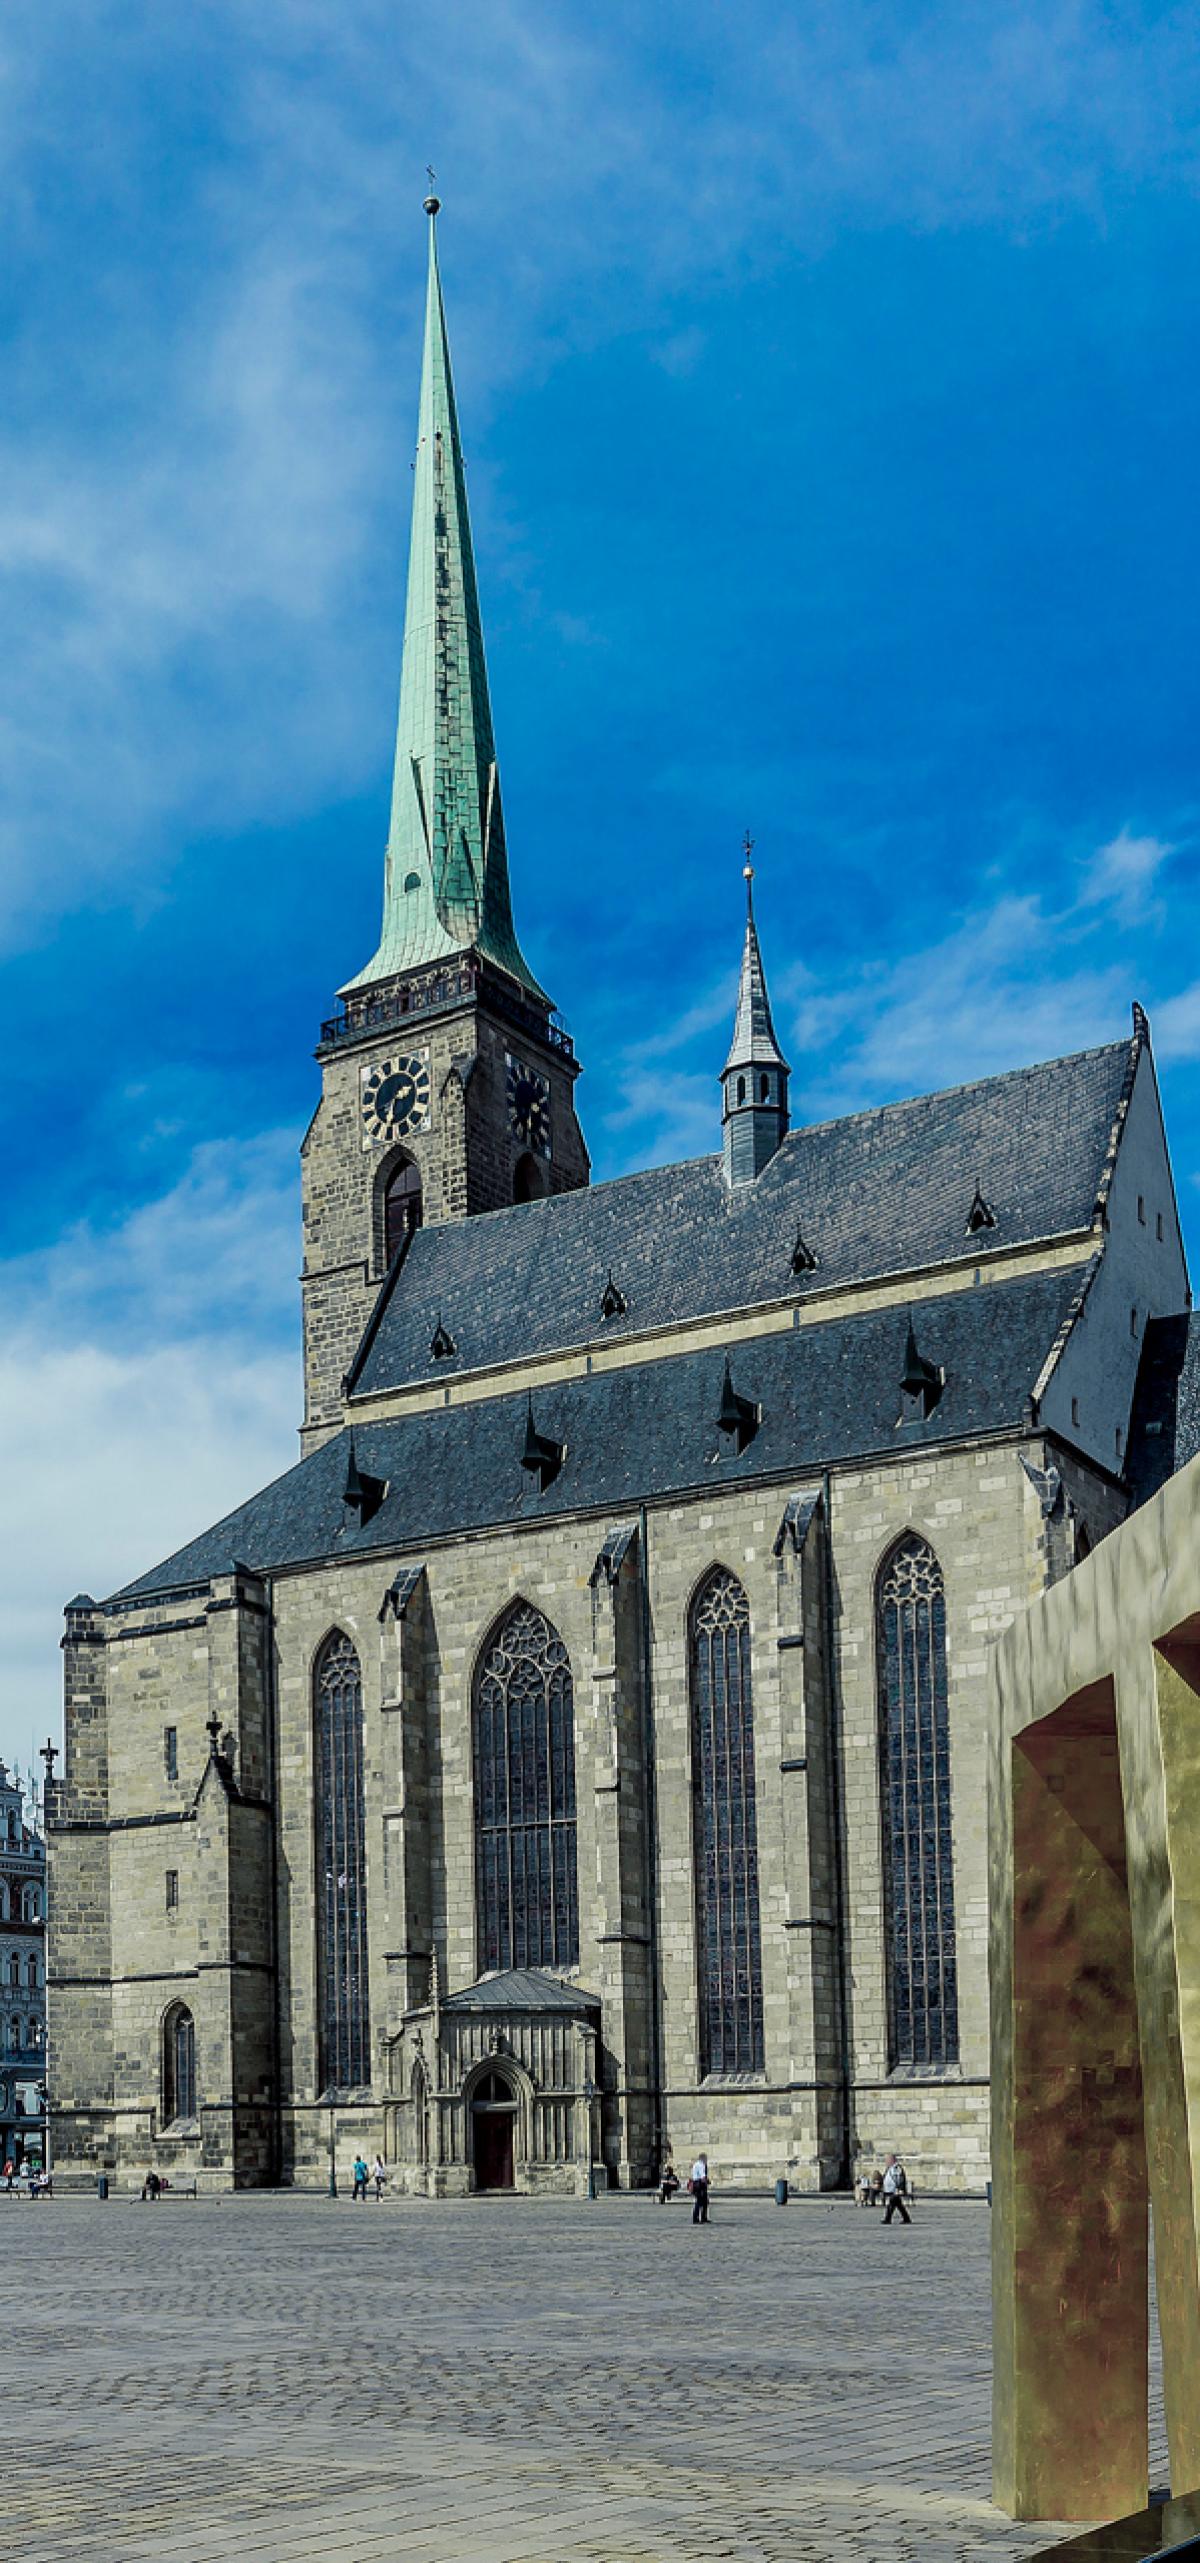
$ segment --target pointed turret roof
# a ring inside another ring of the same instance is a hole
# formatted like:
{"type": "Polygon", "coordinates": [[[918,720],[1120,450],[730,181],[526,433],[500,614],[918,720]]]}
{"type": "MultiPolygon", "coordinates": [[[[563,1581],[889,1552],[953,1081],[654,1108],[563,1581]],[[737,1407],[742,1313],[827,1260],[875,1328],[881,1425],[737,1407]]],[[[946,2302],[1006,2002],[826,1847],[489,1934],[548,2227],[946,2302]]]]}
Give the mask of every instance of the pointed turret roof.
{"type": "Polygon", "coordinates": [[[787,1072],[788,1064],[779,1048],[774,1030],[754,916],[752,897],[753,868],[747,859],[744,869],[747,891],[747,920],[733,1038],[723,1073],[752,1066],[775,1066],[787,1072]]]}
{"type": "Polygon", "coordinates": [[[437,197],[425,200],[429,221],[429,269],[398,726],[380,947],[370,962],[340,994],[473,949],[545,1000],[518,946],[513,923],[503,821],[461,447],[436,247],[437,197]]]}

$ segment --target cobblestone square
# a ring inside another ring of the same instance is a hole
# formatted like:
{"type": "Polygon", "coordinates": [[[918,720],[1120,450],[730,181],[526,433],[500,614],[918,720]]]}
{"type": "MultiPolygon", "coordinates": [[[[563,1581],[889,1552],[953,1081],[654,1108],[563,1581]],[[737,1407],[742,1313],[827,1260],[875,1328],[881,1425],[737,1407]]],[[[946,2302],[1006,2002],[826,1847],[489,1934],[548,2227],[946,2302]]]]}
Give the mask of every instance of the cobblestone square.
{"type": "MultiPolygon", "coordinates": [[[[39,2306],[25,2359],[15,2345],[9,2392],[26,2425],[9,2433],[8,2549],[26,2562],[185,2563],[236,2556],[258,2563],[427,2563],[718,2563],[898,2562],[1021,2557],[1046,2541],[1047,2531],[1013,2527],[989,2506],[988,2211],[971,2202],[919,2203],[909,2232],[844,2203],[716,2201],[708,2231],[693,2229],[686,2207],[621,2196],[588,2203],[492,2199],[456,2203],[238,2196],[221,2199],[0,2202],[11,2298],[39,2306]]],[[[1156,2424],[1155,2476],[1166,2476],[1160,2424],[1156,2424]]]]}

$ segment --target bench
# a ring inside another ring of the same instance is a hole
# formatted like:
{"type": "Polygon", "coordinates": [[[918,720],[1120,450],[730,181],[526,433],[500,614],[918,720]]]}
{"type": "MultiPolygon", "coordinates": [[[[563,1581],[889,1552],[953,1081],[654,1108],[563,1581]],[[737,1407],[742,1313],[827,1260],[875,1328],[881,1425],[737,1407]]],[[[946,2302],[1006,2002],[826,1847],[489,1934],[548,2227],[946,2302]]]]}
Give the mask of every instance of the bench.
{"type": "MultiPolygon", "coordinates": [[[[160,2175],[159,2199],[183,2197],[195,2200],[198,2195],[197,2180],[195,2174],[170,2180],[160,2175]]],[[[140,2195],[144,2203],[156,2203],[148,2197],[144,2187],[140,2195]]]]}

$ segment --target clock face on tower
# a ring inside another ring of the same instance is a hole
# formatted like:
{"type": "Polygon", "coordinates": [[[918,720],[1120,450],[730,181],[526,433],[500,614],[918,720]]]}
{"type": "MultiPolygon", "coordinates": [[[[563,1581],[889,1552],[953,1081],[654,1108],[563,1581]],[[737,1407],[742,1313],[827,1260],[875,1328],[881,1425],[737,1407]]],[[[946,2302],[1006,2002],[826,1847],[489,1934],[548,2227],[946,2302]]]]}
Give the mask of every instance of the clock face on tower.
{"type": "Polygon", "coordinates": [[[535,1069],[511,1054],[506,1053],[506,1091],[510,1131],[520,1145],[548,1159],[551,1155],[550,1082],[535,1069]]]}
{"type": "Polygon", "coordinates": [[[361,1109],[364,1145],[403,1138],[430,1127],[430,1073],[427,1049],[389,1059],[364,1068],[361,1075],[361,1109]]]}

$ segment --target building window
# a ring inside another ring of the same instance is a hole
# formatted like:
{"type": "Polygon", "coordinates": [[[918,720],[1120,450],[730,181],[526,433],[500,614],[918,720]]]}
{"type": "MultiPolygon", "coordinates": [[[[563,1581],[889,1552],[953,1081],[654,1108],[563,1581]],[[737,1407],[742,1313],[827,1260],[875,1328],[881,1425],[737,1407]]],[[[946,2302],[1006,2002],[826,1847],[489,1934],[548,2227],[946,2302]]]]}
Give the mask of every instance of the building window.
{"type": "Polygon", "coordinates": [[[358,1655],[348,1637],[336,1631],[326,1641],[317,1660],[314,1679],[318,1805],[318,1908],[320,2077],[322,2088],[356,2088],[370,2083],[370,2047],[365,1848],[362,1685],[358,1655]]]}
{"type": "Polygon", "coordinates": [[[170,1868],[165,1874],[165,1897],[166,1909],[170,1914],[177,1910],[179,1902],[179,1872],[170,1868]]]}
{"type": "Polygon", "coordinates": [[[705,1580],[692,1607],[689,1648],[695,1833],[694,1844],[699,1968],[701,2074],[763,2070],[764,2045],[749,1608],[744,1588],[728,1570],[718,1567],[705,1580]]]}
{"type": "Polygon", "coordinates": [[[1071,1421],[1073,1426],[1078,1427],[1080,1418],[1079,1403],[1077,1395],[1071,1398],[1071,1421]]]}
{"type": "Polygon", "coordinates": [[[384,1263],[390,1267],[405,1240],[422,1222],[422,1187],[418,1169],[409,1158],[402,1158],[390,1173],[384,1193],[384,1263]]]}
{"type": "Polygon", "coordinates": [[[178,1776],[178,1739],[176,1726],[167,1726],[164,1730],[164,1758],[165,1774],[168,1781],[175,1781],[178,1776]]]}
{"type": "Polygon", "coordinates": [[[1156,1216],[1156,1237],[1159,1242],[1162,1242],[1164,1237],[1164,1224],[1163,1215],[1160,1211],[1156,1216]]]}
{"type": "Polygon", "coordinates": [[[925,1540],[909,1534],[895,1546],[881,1568],[877,1591],[877,1642],[890,2066],[944,2067],[959,2060],[944,1585],[937,1559],[925,1540]]]}
{"type": "Polygon", "coordinates": [[[1146,1213],[1144,1196],[1138,1194],[1137,1201],[1137,1215],[1139,1223],[1144,1225],[1146,1222],[1146,1213]]]}
{"type": "Polygon", "coordinates": [[[508,1613],[484,1653],[476,1679],[474,1715],[477,1929],[479,1972],[512,1967],[570,1967],[579,1958],[573,1686],[569,1657],[557,1631],[536,1608],[519,1601],[508,1613]]]}
{"type": "Polygon", "coordinates": [[[32,1957],[27,1961],[26,1978],[27,1986],[32,1989],[36,1989],[38,1984],[38,1966],[36,1958],[32,1957]]]}
{"type": "Polygon", "coordinates": [[[513,1197],[515,1204],[541,1199],[545,1196],[546,1185],[544,1167],[531,1152],[525,1152],[516,1161],[513,1178],[513,1197]]]}
{"type": "Polygon", "coordinates": [[[175,2004],[167,2013],[163,2026],[162,2082],[163,2092],[163,2121],[168,2126],[177,2121],[194,2119],[196,2115],[196,2060],[194,2020],[190,2010],[184,2004],[175,2004]]]}
{"type": "Polygon", "coordinates": [[[1131,1307],[1130,1316],[1130,1330],[1131,1336],[1136,1337],[1138,1332],[1138,1314],[1136,1304],[1131,1307]]]}

